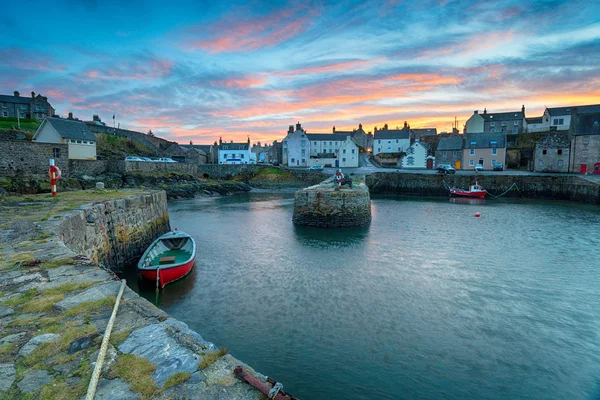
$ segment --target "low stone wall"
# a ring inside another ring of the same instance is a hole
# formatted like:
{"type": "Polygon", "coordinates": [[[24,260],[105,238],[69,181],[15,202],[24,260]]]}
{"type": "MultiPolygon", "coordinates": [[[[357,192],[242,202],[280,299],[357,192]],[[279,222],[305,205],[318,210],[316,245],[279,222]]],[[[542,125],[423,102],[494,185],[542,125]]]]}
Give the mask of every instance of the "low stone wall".
{"type": "Polygon", "coordinates": [[[152,162],[124,161],[125,167],[124,166],[125,172],[141,172],[145,173],[166,172],[181,172],[195,175],[197,172],[197,165],[193,164],[183,163],[175,162],[177,163],[152,162]]]}
{"type": "Polygon", "coordinates": [[[107,173],[123,173],[125,170],[125,162],[116,160],[69,160],[69,177],[73,177],[90,176],[94,177],[103,175],[107,173]]]}
{"type": "Polygon", "coordinates": [[[209,177],[213,179],[229,179],[239,174],[251,174],[255,172],[258,168],[264,168],[264,166],[251,164],[235,165],[213,164],[206,164],[202,165],[197,165],[197,172],[201,175],[208,174],[209,177]]]}
{"type": "Polygon", "coordinates": [[[345,187],[340,190],[334,190],[332,182],[327,181],[321,184],[297,191],[294,198],[293,223],[300,225],[329,228],[344,227],[357,227],[367,225],[371,220],[371,208],[369,191],[365,183],[360,183],[351,188],[345,187]]]}
{"type": "Polygon", "coordinates": [[[56,233],[66,246],[77,253],[84,255],[92,261],[106,266],[116,272],[122,272],[124,266],[134,264],[150,243],[159,236],[170,229],[167,207],[167,199],[165,191],[156,191],[149,194],[114,200],[102,201],[74,211],[57,226],[56,233]]]}
{"type": "Polygon", "coordinates": [[[366,182],[372,194],[410,194],[424,196],[448,196],[447,185],[467,188],[475,179],[490,193],[498,195],[506,191],[514,182],[518,189],[514,189],[505,194],[506,197],[521,197],[539,199],[579,201],[585,203],[600,204],[600,182],[589,181],[579,176],[508,175],[452,175],[394,173],[377,173],[366,176],[366,182]]]}
{"type": "Polygon", "coordinates": [[[0,143],[0,176],[48,175],[49,159],[54,159],[56,165],[60,168],[63,175],[68,175],[69,171],[68,154],[68,144],[63,144],[41,143],[22,140],[2,140],[0,143]]]}

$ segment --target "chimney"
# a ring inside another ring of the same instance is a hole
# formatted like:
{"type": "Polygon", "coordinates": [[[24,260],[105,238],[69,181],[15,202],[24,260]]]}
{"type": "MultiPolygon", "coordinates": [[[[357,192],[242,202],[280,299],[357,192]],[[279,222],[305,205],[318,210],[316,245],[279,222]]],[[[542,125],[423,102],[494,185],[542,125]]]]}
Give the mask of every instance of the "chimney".
{"type": "Polygon", "coordinates": [[[484,115],[487,114],[487,108],[484,108],[484,112],[483,113],[484,115]]]}
{"type": "Polygon", "coordinates": [[[101,120],[98,115],[94,114],[93,117],[93,121],[95,121],[100,122],[101,120]]]}
{"type": "Polygon", "coordinates": [[[20,93],[18,91],[14,91],[14,97],[20,97],[20,93]]]}
{"type": "Polygon", "coordinates": [[[219,145],[222,145],[222,137],[219,137],[219,145]]]}
{"type": "Polygon", "coordinates": [[[386,130],[388,130],[388,124],[387,123],[385,124],[383,129],[386,130]]]}
{"type": "Polygon", "coordinates": [[[299,120],[296,125],[296,130],[301,130],[301,123],[300,125],[299,120]]]}
{"type": "Polygon", "coordinates": [[[362,130],[362,124],[359,123],[359,130],[362,130]]]}
{"type": "Polygon", "coordinates": [[[34,98],[35,98],[35,93],[33,90],[31,93],[31,97],[34,98]]]}
{"type": "Polygon", "coordinates": [[[521,110],[524,115],[525,113],[525,107],[526,106],[522,105],[522,109],[521,110]]]}
{"type": "Polygon", "coordinates": [[[474,114],[478,114],[478,110],[476,110],[475,109],[474,114]]]}
{"type": "Polygon", "coordinates": [[[288,133],[293,133],[294,131],[294,127],[293,125],[289,125],[288,133]]]}
{"type": "Polygon", "coordinates": [[[407,126],[407,121],[404,121],[404,128],[407,128],[408,124],[407,126]]]}
{"type": "Polygon", "coordinates": [[[68,118],[69,120],[73,120],[73,113],[71,112],[68,113],[68,118]]]}
{"type": "Polygon", "coordinates": [[[333,132],[334,134],[336,130],[336,129],[334,125],[332,130],[333,132]]]}
{"type": "Polygon", "coordinates": [[[250,139],[248,135],[247,143],[250,144],[250,139]]]}

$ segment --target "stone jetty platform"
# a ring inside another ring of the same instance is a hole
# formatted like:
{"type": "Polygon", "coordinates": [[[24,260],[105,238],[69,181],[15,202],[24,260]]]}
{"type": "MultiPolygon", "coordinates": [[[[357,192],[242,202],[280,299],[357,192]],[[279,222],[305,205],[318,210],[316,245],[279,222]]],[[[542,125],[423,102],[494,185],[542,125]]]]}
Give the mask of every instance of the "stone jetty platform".
{"type": "MultiPolygon", "coordinates": [[[[96,230],[107,236],[107,245],[115,252],[114,243],[123,245],[129,240],[139,240],[135,230],[128,230],[127,223],[110,238],[111,224],[99,225],[100,209],[107,214],[128,210],[124,221],[136,214],[143,215],[149,204],[167,203],[164,192],[129,191],[125,192],[86,191],[59,194],[58,198],[42,195],[0,198],[0,399],[81,399],[85,397],[105,330],[121,284],[114,273],[85,255],[85,241],[101,246],[96,238],[90,238],[96,230]],[[74,251],[65,244],[63,237],[81,245],[80,251],[74,251]]],[[[266,399],[261,393],[234,377],[232,369],[241,364],[246,371],[265,382],[266,378],[193,331],[126,287],[119,308],[94,399],[266,399]]],[[[92,258],[103,256],[93,249],[86,251],[92,258]]],[[[160,212],[156,220],[165,219],[160,212]]]]}
{"type": "Polygon", "coordinates": [[[319,184],[297,191],[294,198],[293,223],[300,225],[329,228],[348,227],[359,227],[369,224],[371,220],[371,211],[370,194],[362,176],[351,176],[354,180],[352,188],[343,185],[339,190],[331,177],[319,184]]]}

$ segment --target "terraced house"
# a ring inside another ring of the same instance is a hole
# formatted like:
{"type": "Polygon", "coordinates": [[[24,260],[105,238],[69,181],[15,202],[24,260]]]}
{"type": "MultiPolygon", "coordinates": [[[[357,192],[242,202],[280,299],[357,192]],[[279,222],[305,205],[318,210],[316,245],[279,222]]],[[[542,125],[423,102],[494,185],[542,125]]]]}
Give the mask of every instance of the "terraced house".
{"type": "Polygon", "coordinates": [[[468,133],[464,135],[462,170],[473,170],[477,164],[483,165],[484,170],[493,170],[493,164],[497,162],[505,164],[506,154],[506,134],[502,133],[468,133]]]}
{"type": "Polygon", "coordinates": [[[481,115],[476,109],[473,114],[467,121],[465,127],[465,133],[495,133],[516,134],[523,133],[525,129],[525,106],[523,105],[521,111],[515,111],[495,113],[488,113],[486,108],[481,115]]]}
{"type": "Polygon", "coordinates": [[[218,152],[218,164],[256,164],[256,159],[251,151],[250,138],[248,138],[247,142],[239,143],[235,143],[231,141],[229,143],[225,142],[224,143],[220,137],[219,141],[218,152]]]}
{"type": "Polygon", "coordinates": [[[43,120],[44,118],[53,116],[55,111],[48,101],[47,97],[42,96],[32,91],[31,93],[31,97],[22,97],[18,91],[15,91],[12,96],[8,95],[0,95],[0,117],[18,118],[27,119],[34,119],[43,120]]]}

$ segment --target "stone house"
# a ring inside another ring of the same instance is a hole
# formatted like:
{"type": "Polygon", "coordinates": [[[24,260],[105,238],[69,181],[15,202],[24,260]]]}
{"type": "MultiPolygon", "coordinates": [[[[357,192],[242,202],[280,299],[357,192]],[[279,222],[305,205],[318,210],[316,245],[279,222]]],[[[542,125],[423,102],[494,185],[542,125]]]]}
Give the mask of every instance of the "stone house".
{"type": "Polygon", "coordinates": [[[219,138],[218,155],[218,164],[256,164],[256,159],[251,151],[250,138],[248,138],[247,142],[239,143],[234,143],[232,140],[228,143],[222,141],[222,138],[219,138]]]}
{"type": "Polygon", "coordinates": [[[286,136],[282,142],[282,164],[284,165],[298,167],[307,167],[310,156],[310,143],[306,133],[299,122],[294,126],[290,125],[286,136]]]}
{"type": "Polygon", "coordinates": [[[22,97],[18,91],[14,91],[13,96],[7,95],[0,95],[0,117],[5,117],[34,119],[43,120],[44,118],[53,116],[55,112],[54,108],[49,103],[47,98],[40,95],[36,95],[35,92],[31,92],[31,97],[22,97]]]}
{"type": "Polygon", "coordinates": [[[362,124],[359,124],[358,129],[354,129],[351,131],[336,131],[336,127],[334,125],[332,133],[344,136],[351,136],[352,140],[358,147],[360,151],[367,151],[372,148],[373,142],[373,134],[370,132],[368,133],[363,130],[362,124]]]}
{"type": "Polygon", "coordinates": [[[272,145],[268,155],[269,159],[269,162],[274,163],[281,163],[282,161],[282,143],[275,140],[272,145]]]}
{"type": "Polygon", "coordinates": [[[476,164],[482,164],[485,170],[492,170],[493,163],[499,162],[505,164],[506,152],[506,134],[502,133],[469,133],[464,134],[463,155],[463,161],[461,167],[462,170],[473,170],[476,164]]]}
{"type": "Polygon", "coordinates": [[[448,164],[457,169],[461,169],[461,167],[463,156],[463,137],[458,135],[454,135],[446,138],[440,138],[435,154],[436,163],[436,167],[442,164],[448,164]]]}
{"type": "Polygon", "coordinates": [[[336,166],[343,168],[355,168],[359,166],[359,148],[354,141],[352,136],[347,136],[345,141],[341,144],[336,154],[337,158],[337,162],[336,166]]]}
{"type": "Polygon", "coordinates": [[[465,127],[465,133],[493,133],[516,134],[523,133],[525,128],[525,107],[523,104],[521,111],[516,111],[497,113],[488,113],[486,108],[481,115],[476,109],[473,114],[467,121],[465,127]]]}
{"type": "Polygon", "coordinates": [[[410,135],[409,130],[405,128],[401,129],[388,129],[387,123],[382,130],[378,130],[376,126],[374,130],[373,151],[373,155],[388,154],[395,154],[405,152],[410,145],[410,135]]]}
{"type": "Polygon", "coordinates": [[[543,138],[536,144],[534,157],[535,163],[535,172],[568,172],[570,152],[570,143],[567,132],[553,132],[543,138]]]}
{"type": "Polygon", "coordinates": [[[79,120],[65,119],[49,117],[45,118],[34,134],[32,141],[43,143],[55,143],[68,144],[68,159],[91,160],[96,160],[96,147],[97,139],[95,135],[90,131],[85,123],[79,120]]]}
{"type": "Polygon", "coordinates": [[[548,127],[543,123],[544,117],[534,117],[530,118],[525,118],[526,128],[525,126],[525,131],[529,133],[539,132],[543,132],[548,131],[548,127]]]}
{"type": "Polygon", "coordinates": [[[173,143],[165,152],[166,155],[175,161],[180,162],[186,162],[187,156],[187,149],[185,149],[177,143],[173,143]]]}
{"type": "Polygon", "coordinates": [[[412,128],[411,130],[410,128],[411,141],[413,142],[417,140],[422,141],[421,139],[432,136],[436,136],[437,134],[437,128],[417,128],[419,129],[412,128]]]}
{"type": "Polygon", "coordinates": [[[427,168],[428,150],[429,150],[427,146],[418,140],[417,140],[406,149],[406,154],[399,162],[399,167],[405,169],[423,169],[427,168]]]}
{"type": "Polygon", "coordinates": [[[589,173],[600,174],[600,105],[596,106],[576,107],[571,110],[571,115],[569,135],[571,139],[571,160],[569,164],[569,172],[574,173],[589,173]]]}

